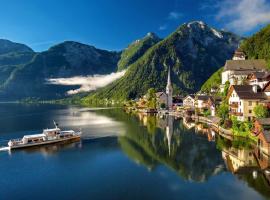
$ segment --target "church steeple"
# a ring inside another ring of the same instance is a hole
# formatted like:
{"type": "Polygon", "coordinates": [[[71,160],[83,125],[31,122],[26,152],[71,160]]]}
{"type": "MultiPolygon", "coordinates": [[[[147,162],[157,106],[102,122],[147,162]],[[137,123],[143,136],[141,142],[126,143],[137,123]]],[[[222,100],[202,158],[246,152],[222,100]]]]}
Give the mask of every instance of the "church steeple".
{"type": "Polygon", "coordinates": [[[167,105],[168,109],[171,109],[172,107],[172,98],[173,90],[171,82],[170,67],[169,66],[168,70],[167,86],[166,87],[167,101],[167,105]]]}

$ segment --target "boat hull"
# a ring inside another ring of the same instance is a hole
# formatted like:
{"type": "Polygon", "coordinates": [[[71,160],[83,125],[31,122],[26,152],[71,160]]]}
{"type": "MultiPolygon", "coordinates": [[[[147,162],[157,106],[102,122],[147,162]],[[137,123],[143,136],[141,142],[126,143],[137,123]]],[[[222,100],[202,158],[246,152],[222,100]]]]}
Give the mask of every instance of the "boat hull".
{"type": "Polygon", "coordinates": [[[12,146],[8,147],[11,149],[9,150],[16,149],[26,148],[30,147],[39,146],[51,144],[63,142],[67,141],[71,141],[80,140],[81,136],[79,135],[75,136],[73,136],[68,138],[64,138],[53,140],[46,141],[42,142],[27,144],[22,145],[12,146]]]}

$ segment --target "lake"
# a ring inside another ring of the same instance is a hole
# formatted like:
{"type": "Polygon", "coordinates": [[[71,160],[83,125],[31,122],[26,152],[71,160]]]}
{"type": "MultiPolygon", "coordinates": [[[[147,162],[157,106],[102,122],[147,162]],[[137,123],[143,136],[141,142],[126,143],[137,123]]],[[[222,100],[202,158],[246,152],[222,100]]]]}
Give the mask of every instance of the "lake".
{"type": "Polygon", "coordinates": [[[120,108],[84,108],[73,106],[43,105],[0,104],[0,146],[6,145],[7,140],[21,137],[26,134],[32,134],[41,132],[43,128],[52,128],[54,119],[62,129],[72,129],[77,130],[82,129],[83,133],[81,142],[58,144],[13,151],[0,151],[0,199],[99,199],[119,200],[124,199],[186,199],[270,199],[269,181],[262,171],[256,159],[248,145],[229,141],[220,137],[205,125],[195,124],[191,121],[179,119],[169,116],[159,117],[125,113],[120,108]]]}

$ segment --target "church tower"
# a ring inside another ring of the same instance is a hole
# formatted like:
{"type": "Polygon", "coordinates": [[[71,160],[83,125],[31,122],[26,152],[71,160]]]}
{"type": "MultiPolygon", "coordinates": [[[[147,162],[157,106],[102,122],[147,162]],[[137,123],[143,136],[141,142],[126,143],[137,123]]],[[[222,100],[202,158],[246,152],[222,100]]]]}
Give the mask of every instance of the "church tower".
{"type": "Polygon", "coordinates": [[[168,72],[168,76],[166,89],[167,99],[167,107],[169,110],[172,109],[172,104],[173,104],[172,100],[173,90],[171,83],[170,71],[170,67],[169,66],[168,72]]]}

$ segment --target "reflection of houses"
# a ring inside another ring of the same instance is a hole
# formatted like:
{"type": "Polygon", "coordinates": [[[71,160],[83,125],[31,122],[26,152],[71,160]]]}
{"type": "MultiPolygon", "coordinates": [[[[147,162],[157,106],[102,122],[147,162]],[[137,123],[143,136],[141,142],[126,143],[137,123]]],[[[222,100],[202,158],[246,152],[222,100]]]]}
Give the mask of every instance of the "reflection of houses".
{"type": "Polygon", "coordinates": [[[260,104],[265,105],[264,101],[268,99],[264,92],[262,92],[258,91],[258,86],[256,85],[250,86],[252,85],[235,85],[231,86],[228,92],[227,96],[229,103],[230,116],[236,116],[238,120],[244,121],[245,120],[252,120],[255,116],[253,111],[254,107],[260,104]]]}
{"type": "Polygon", "coordinates": [[[222,151],[222,156],[225,162],[227,167],[232,173],[237,173],[241,171],[239,170],[246,170],[255,168],[257,165],[255,158],[252,152],[252,150],[244,149],[238,149],[231,147],[232,148],[224,149],[222,151]]]}
{"type": "Polygon", "coordinates": [[[193,118],[185,117],[183,119],[183,124],[187,129],[191,129],[191,128],[195,127],[195,121],[193,120],[191,119],[193,118]]]}
{"type": "Polygon", "coordinates": [[[254,127],[254,133],[257,135],[258,139],[257,146],[260,154],[261,153],[265,154],[269,156],[270,156],[270,118],[265,118],[261,119],[257,119],[255,122],[254,127]]]}
{"type": "Polygon", "coordinates": [[[190,95],[186,96],[183,100],[183,106],[187,108],[194,108],[195,104],[195,95],[190,95]]]}
{"type": "Polygon", "coordinates": [[[266,61],[262,59],[252,60],[246,60],[245,57],[244,53],[241,49],[237,49],[235,53],[233,60],[227,60],[224,67],[224,71],[222,73],[222,80],[221,91],[225,90],[224,89],[225,84],[228,80],[230,83],[230,85],[239,85],[243,84],[249,74],[256,72],[261,72],[266,71],[267,67],[266,61]]]}

